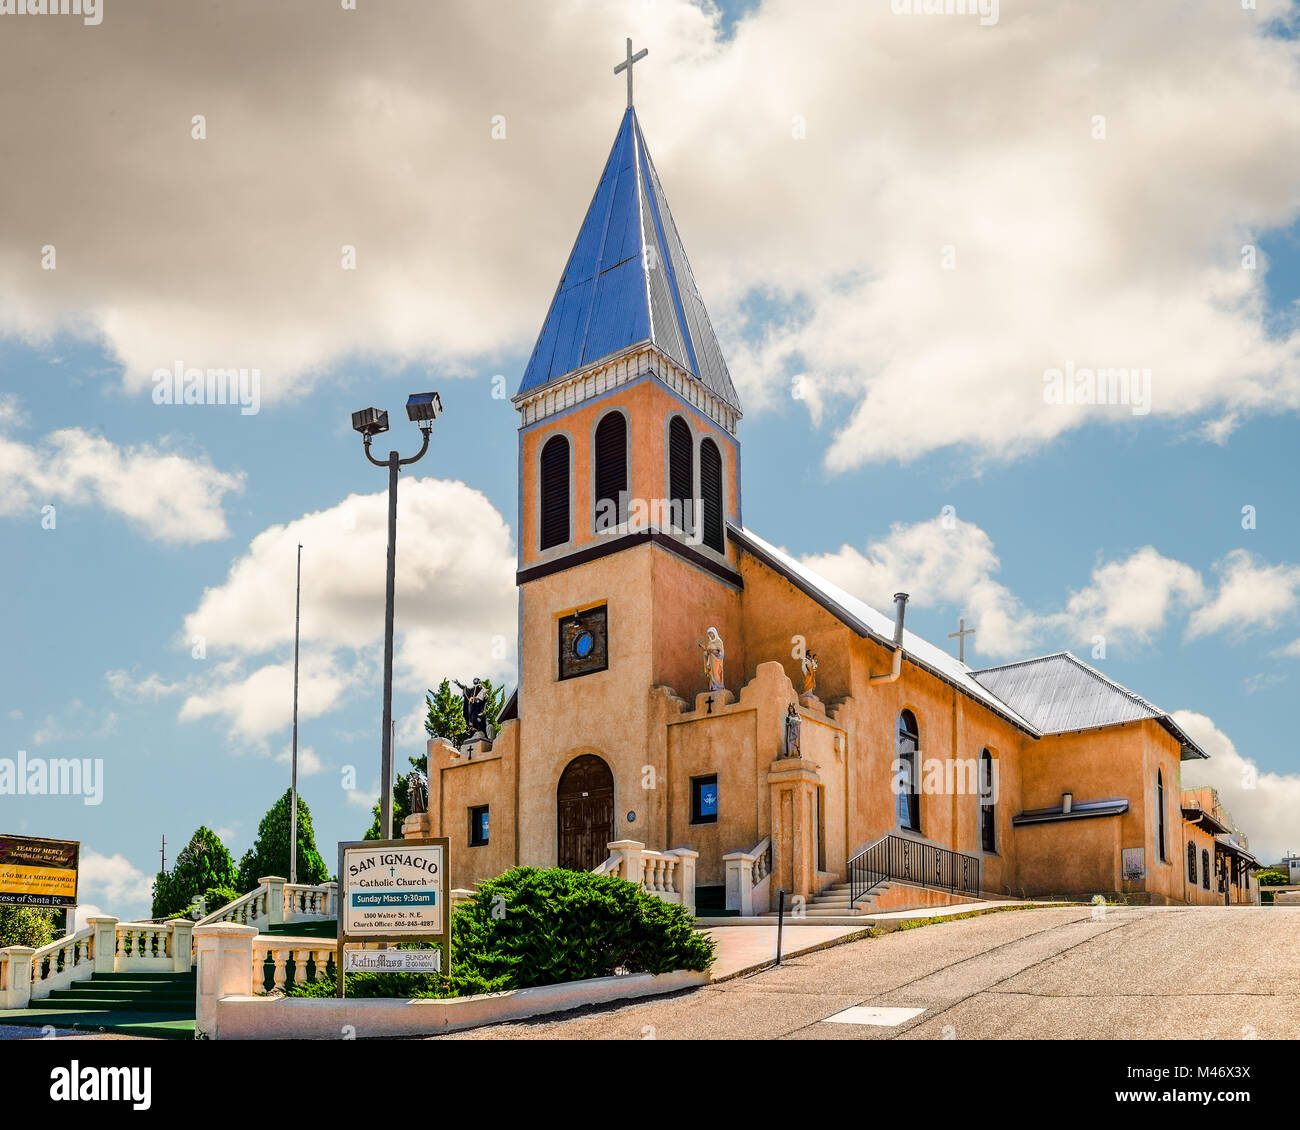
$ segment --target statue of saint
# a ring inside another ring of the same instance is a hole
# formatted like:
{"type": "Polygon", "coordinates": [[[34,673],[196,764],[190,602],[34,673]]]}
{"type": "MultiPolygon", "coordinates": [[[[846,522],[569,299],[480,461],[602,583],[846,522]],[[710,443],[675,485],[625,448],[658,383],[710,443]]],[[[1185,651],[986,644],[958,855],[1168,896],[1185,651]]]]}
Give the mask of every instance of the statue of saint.
{"type": "Polygon", "coordinates": [[[473,685],[469,687],[455,680],[462,693],[462,712],[467,731],[466,742],[481,737],[484,741],[489,739],[486,715],[488,700],[488,690],[477,676],[473,681],[473,685]]]}
{"type": "Polygon", "coordinates": [[[789,703],[784,725],[785,735],[785,748],[784,757],[801,758],[801,717],[794,703],[789,703]]]}
{"type": "Polygon", "coordinates": [[[424,773],[419,768],[414,768],[407,776],[409,811],[411,815],[427,813],[428,791],[428,782],[424,773]]]}
{"type": "Polygon", "coordinates": [[[708,692],[724,691],[724,667],[725,649],[716,627],[708,627],[706,643],[697,643],[703,652],[703,670],[708,692]]]}
{"type": "Polygon", "coordinates": [[[814,651],[806,650],[801,663],[801,667],[803,675],[803,688],[800,695],[809,696],[815,696],[818,665],[814,651]]]}

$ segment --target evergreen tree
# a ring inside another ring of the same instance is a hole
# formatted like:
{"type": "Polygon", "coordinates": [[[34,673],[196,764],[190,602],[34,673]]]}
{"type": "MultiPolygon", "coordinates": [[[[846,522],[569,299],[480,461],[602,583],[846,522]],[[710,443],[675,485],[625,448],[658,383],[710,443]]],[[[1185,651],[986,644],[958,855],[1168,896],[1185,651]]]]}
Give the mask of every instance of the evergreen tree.
{"type": "Polygon", "coordinates": [[[236,869],[230,853],[217,835],[205,826],[200,826],[177,857],[172,872],[160,871],[155,879],[151,917],[183,916],[206,891],[214,887],[233,888],[237,880],[236,869]]]}
{"type": "MultiPolygon", "coordinates": [[[[431,739],[441,738],[457,746],[467,737],[460,691],[452,691],[450,679],[443,679],[436,693],[429,690],[426,695],[427,713],[425,729],[431,739]]],[[[402,824],[410,813],[409,793],[406,774],[399,774],[394,784],[393,797],[393,836],[399,835],[402,824]]],[[[482,682],[489,694],[485,714],[490,725],[495,728],[505,701],[505,683],[496,684],[486,678],[482,682]]],[[[381,839],[381,806],[377,803],[372,807],[372,824],[363,839],[381,839]]],[[[408,758],[410,765],[428,775],[427,754],[408,758]]]]}
{"type": "MultiPolygon", "coordinates": [[[[239,890],[245,892],[255,889],[259,878],[273,875],[288,878],[290,874],[289,840],[291,790],[286,790],[260,822],[256,840],[240,861],[238,879],[239,890]]],[[[310,812],[300,794],[298,798],[297,881],[306,884],[320,884],[329,880],[330,873],[316,848],[310,812]]]]}

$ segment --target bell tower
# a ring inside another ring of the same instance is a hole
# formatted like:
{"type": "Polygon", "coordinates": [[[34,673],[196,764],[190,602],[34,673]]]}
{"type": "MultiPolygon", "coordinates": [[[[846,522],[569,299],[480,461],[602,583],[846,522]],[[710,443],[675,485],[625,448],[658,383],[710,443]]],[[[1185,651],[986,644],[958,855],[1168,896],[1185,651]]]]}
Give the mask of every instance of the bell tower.
{"type": "MultiPolygon", "coordinates": [[[[665,686],[690,700],[701,687],[700,639],[715,626],[729,646],[729,662],[742,656],[740,607],[741,578],[726,526],[741,522],[739,402],[630,99],[632,54],[628,44],[629,102],[513,402],[519,412],[520,766],[520,808],[555,804],[556,779],[579,757],[594,757],[610,765],[613,826],[588,831],[586,848],[557,827],[554,843],[521,844],[521,859],[549,857],[574,867],[605,850],[601,837],[652,840],[663,821],[662,799],[639,783],[664,739],[651,722],[651,688],[665,686]]],[[[521,819],[521,827],[541,836],[548,822],[521,819]]],[[[584,760],[582,780],[600,777],[599,765],[584,760]]]]}

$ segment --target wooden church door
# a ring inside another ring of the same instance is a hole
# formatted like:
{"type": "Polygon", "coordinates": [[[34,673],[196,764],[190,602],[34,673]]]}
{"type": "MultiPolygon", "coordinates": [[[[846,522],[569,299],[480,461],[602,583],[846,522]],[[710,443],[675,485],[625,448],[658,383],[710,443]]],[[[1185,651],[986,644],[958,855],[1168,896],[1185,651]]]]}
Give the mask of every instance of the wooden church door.
{"type": "Polygon", "coordinates": [[[596,755],[583,755],[571,761],[562,774],[557,791],[558,865],[566,869],[590,871],[608,857],[608,842],[613,839],[614,791],[612,773],[605,761],[596,755]]]}

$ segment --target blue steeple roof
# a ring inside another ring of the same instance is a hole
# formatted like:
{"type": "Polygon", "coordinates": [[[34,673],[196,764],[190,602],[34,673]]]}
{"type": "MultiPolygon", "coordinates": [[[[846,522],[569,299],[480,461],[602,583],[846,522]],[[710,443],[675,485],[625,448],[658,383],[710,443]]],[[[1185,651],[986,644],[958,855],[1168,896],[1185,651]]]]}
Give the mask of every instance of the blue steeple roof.
{"type": "Polygon", "coordinates": [[[519,394],[544,385],[558,377],[641,342],[650,341],[737,412],[741,406],[695,281],[633,108],[626,109],[608,159],[574,245],[520,385],[519,394]]]}

